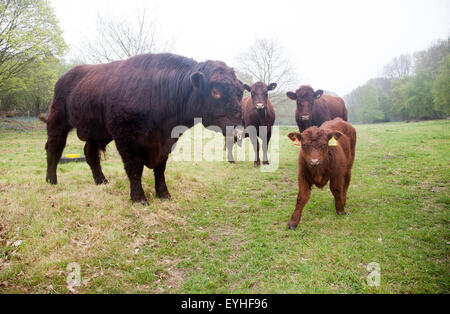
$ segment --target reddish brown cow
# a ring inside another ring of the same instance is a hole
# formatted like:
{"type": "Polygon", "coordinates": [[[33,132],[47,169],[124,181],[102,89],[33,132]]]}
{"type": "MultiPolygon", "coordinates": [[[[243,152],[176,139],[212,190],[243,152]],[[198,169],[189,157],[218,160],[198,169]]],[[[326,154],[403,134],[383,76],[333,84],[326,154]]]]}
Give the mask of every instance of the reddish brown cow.
{"type": "Polygon", "coordinates": [[[103,150],[110,141],[114,140],[123,161],[130,183],[131,201],[147,203],[141,182],[144,165],[154,170],[156,195],[161,198],[170,198],[164,175],[168,157],[179,136],[171,134],[175,126],[193,127],[195,118],[202,118],[202,123],[206,126],[214,125],[220,127],[224,135],[242,122],[242,109],[243,85],[236,77],[234,71],[221,61],[209,61],[198,63],[191,59],[171,54],[144,54],[122,61],[99,65],[83,65],[74,68],[60,78],[56,84],[54,96],[47,121],[48,140],[46,144],[47,158],[47,181],[53,184],[57,183],[56,169],[65,145],[68,132],[76,127],[79,139],[87,142],[84,149],[87,161],[92,171],[95,183],[99,184],[107,182],[100,165],[99,150],[103,150]]]}
{"type": "Polygon", "coordinates": [[[309,200],[311,192],[311,188],[313,184],[322,189],[330,180],[330,189],[335,199],[335,206],[337,214],[346,214],[344,210],[347,196],[347,191],[351,178],[351,171],[355,155],[356,135],[356,131],[349,123],[344,121],[340,118],[336,118],[335,120],[324,122],[320,128],[314,126],[309,128],[304,133],[292,132],[288,136],[291,140],[297,143],[301,142],[301,148],[298,161],[298,179],[299,191],[295,210],[288,225],[288,229],[295,229],[300,222],[303,208],[309,200]]]}
{"type": "Polygon", "coordinates": [[[295,118],[300,131],[301,133],[311,126],[316,126],[320,127],[324,122],[339,117],[346,121],[348,120],[348,113],[342,98],[328,95],[324,95],[322,90],[315,91],[309,86],[302,86],[295,92],[288,92],[287,95],[291,100],[296,100],[297,104],[297,110],[296,108],[295,118]]]}
{"type": "MultiPolygon", "coordinates": [[[[259,136],[262,140],[263,160],[263,164],[268,165],[269,163],[267,155],[268,146],[270,141],[272,128],[275,120],[275,113],[274,108],[269,98],[268,92],[274,90],[278,84],[272,83],[268,86],[262,82],[258,82],[250,86],[244,84],[244,88],[252,94],[244,98],[242,103],[243,123],[245,128],[244,135],[246,137],[250,137],[255,153],[254,166],[260,166],[260,159],[259,155],[260,145],[258,139],[259,136]]],[[[228,144],[228,160],[230,163],[234,163],[232,152],[232,147],[234,146],[228,144]]]]}

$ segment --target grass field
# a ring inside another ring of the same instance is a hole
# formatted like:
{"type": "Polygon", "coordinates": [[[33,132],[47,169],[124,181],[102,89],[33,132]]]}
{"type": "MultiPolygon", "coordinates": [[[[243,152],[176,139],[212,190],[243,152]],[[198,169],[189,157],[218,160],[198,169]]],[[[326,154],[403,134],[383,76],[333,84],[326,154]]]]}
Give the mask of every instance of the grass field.
{"type": "MultiPolygon", "coordinates": [[[[286,225],[295,207],[297,190],[296,180],[298,148],[292,145],[286,134],[295,128],[280,127],[279,168],[274,172],[262,172],[249,161],[231,165],[225,162],[169,162],[166,175],[169,190],[174,198],[171,202],[155,199],[153,172],[144,170],[143,185],[151,206],[133,205],[129,199],[129,183],[114,144],[110,144],[102,165],[109,185],[95,186],[87,163],[64,164],[58,167],[58,186],[45,184],[45,132],[43,126],[36,123],[27,133],[0,128],[0,293],[69,293],[69,288],[78,293],[450,293],[450,267],[449,260],[450,238],[449,184],[450,180],[450,120],[414,123],[394,123],[357,126],[358,140],[356,156],[346,209],[348,216],[336,216],[333,198],[328,188],[313,190],[311,199],[304,211],[302,221],[296,231],[286,231],[286,225]],[[380,264],[380,287],[369,286],[366,281],[368,274],[367,265],[373,262],[380,264]],[[72,263],[79,263],[81,273],[81,286],[70,288],[65,280],[74,270],[66,267],[72,263]]],[[[65,152],[82,153],[83,143],[71,132],[65,152]]]]}

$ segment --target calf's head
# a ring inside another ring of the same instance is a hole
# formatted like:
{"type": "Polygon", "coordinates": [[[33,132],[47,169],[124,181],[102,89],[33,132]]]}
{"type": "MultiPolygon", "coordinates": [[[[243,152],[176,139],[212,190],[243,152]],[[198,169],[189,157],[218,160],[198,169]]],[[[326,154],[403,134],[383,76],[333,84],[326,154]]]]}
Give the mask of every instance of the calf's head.
{"type": "Polygon", "coordinates": [[[314,104],[314,100],[319,99],[323,94],[323,90],[319,90],[315,91],[309,86],[302,86],[294,92],[287,92],[287,97],[291,99],[296,101],[299,114],[302,121],[310,121],[312,118],[312,113],[314,104]]]}
{"type": "Polygon", "coordinates": [[[301,155],[304,160],[309,167],[317,167],[321,165],[325,165],[328,161],[328,154],[330,146],[335,146],[333,139],[337,140],[343,135],[339,131],[335,131],[323,129],[313,126],[302,133],[294,132],[290,133],[288,136],[292,141],[301,145],[301,155]]]}
{"type": "Polygon", "coordinates": [[[268,99],[268,92],[273,90],[277,87],[277,83],[271,83],[267,86],[265,83],[261,82],[256,82],[256,83],[251,86],[251,87],[245,84],[244,83],[244,88],[251,93],[251,97],[253,106],[258,110],[263,110],[267,107],[268,99]]]}
{"type": "MultiPolygon", "coordinates": [[[[242,101],[244,86],[237,78],[233,69],[229,67],[224,63],[219,61],[208,61],[200,64],[196,72],[190,74],[190,81],[197,95],[201,95],[201,106],[200,111],[203,124],[206,127],[211,126],[215,126],[219,127],[225,136],[228,129],[233,131],[234,127],[242,125],[242,101]]],[[[240,131],[234,131],[234,135],[240,131]]]]}

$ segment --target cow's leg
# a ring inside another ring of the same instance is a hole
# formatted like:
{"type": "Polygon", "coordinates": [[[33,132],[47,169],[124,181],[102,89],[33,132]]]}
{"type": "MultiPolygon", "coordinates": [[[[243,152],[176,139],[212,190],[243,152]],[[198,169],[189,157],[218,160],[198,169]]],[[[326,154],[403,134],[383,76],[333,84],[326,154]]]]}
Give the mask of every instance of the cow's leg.
{"type": "Polygon", "coordinates": [[[230,163],[235,163],[233,155],[234,139],[235,138],[229,137],[225,137],[225,145],[227,152],[227,161],[230,163]]]}
{"type": "Polygon", "coordinates": [[[125,170],[130,181],[130,194],[132,202],[140,202],[144,204],[148,204],[142,186],[141,182],[144,164],[142,153],[141,149],[136,144],[130,143],[130,141],[120,139],[122,140],[116,140],[116,145],[120,155],[123,161],[125,170]]]}
{"type": "Polygon", "coordinates": [[[256,128],[252,127],[249,131],[249,136],[255,153],[254,166],[256,167],[260,166],[260,162],[259,153],[260,146],[259,144],[258,137],[257,133],[256,128]]]}
{"type": "Polygon", "coordinates": [[[103,184],[109,183],[108,182],[103,173],[101,168],[100,161],[100,149],[99,145],[96,141],[92,140],[87,140],[84,149],[85,157],[86,155],[86,160],[91,169],[94,179],[96,185],[103,184]]]}
{"type": "Polygon", "coordinates": [[[167,188],[165,180],[165,174],[164,176],[167,160],[168,158],[166,157],[163,162],[161,162],[158,166],[154,168],[155,183],[155,187],[156,193],[158,198],[165,199],[171,199],[171,196],[167,188]]]}
{"type": "Polygon", "coordinates": [[[344,209],[346,201],[346,194],[345,183],[346,179],[342,176],[337,176],[337,177],[330,179],[330,189],[335,199],[335,203],[336,213],[339,215],[345,215],[346,213],[344,209]]]}
{"type": "Polygon", "coordinates": [[[302,215],[302,213],[303,209],[309,200],[310,199],[311,191],[311,185],[310,185],[305,181],[300,179],[299,182],[299,192],[297,198],[296,206],[295,210],[292,215],[289,223],[288,224],[288,229],[293,230],[295,230],[298,225],[300,222],[302,215]]]}
{"type": "Polygon", "coordinates": [[[48,140],[45,147],[47,154],[47,166],[46,181],[52,184],[57,184],[57,166],[60,160],[61,156],[66,144],[67,136],[71,128],[66,125],[62,117],[51,116],[48,120],[47,128],[48,136],[48,140]]]}
{"type": "Polygon", "coordinates": [[[351,179],[351,170],[349,170],[346,175],[345,178],[344,190],[345,196],[346,197],[348,189],[351,179]]]}
{"type": "Polygon", "coordinates": [[[271,137],[271,133],[267,133],[267,136],[264,136],[263,139],[262,149],[263,151],[263,164],[265,165],[269,165],[269,163],[267,153],[269,144],[271,137]]]}

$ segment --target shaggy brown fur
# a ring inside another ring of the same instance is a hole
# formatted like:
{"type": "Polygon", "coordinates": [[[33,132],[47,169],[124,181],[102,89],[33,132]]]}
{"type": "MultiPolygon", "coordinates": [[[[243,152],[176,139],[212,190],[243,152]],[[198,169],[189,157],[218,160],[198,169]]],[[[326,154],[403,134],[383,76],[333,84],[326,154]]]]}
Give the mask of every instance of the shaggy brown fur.
{"type": "Polygon", "coordinates": [[[54,97],[47,120],[48,140],[46,144],[47,158],[47,181],[53,184],[57,183],[56,169],[65,145],[68,132],[76,127],[79,139],[87,142],[84,149],[87,161],[92,171],[95,183],[99,184],[107,182],[100,165],[99,151],[105,149],[109,142],[114,140],[124,163],[125,169],[130,181],[131,199],[136,202],[146,202],[141,180],[144,165],[154,170],[156,194],[161,198],[170,198],[164,175],[168,156],[178,138],[172,138],[171,132],[174,127],[180,125],[192,128],[195,118],[201,118],[205,126],[215,125],[220,127],[225,136],[228,126],[236,126],[242,122],[241,104],[244,86],[236,77],[234,71],[221,61],[208,61],[200,63],[181,56],[170,54],[144,54],[122,61],[99,65],[82,65],[74,68],[60,78],[56,84],[54,97]]]}

